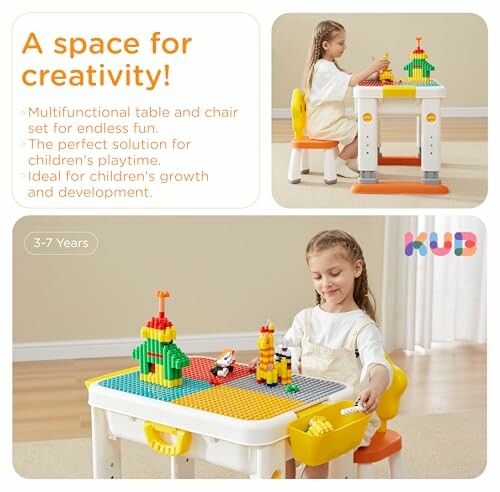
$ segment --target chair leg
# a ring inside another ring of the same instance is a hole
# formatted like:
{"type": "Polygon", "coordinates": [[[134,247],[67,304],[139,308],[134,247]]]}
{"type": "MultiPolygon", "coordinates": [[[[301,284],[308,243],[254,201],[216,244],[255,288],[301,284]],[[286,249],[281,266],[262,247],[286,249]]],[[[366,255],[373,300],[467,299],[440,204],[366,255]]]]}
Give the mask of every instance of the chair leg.
{"type": "Polygon", "coordinates": [[[373,478],[373,475],[372,464],[356,464],[356,478],[361,479],[369,479],[373,478]]]}
{"type": "Polygon", "coordinates": [[[335,152],[335,149],[324,151],[324,182],[329,185],[337,183],[336,164],[336,159],[335,152]]]}
{"type": "Polygon", "coordinates": [[[388,457],[389,463],[389,467],[391,478],[399,479],[403,478],[407,478],[407,473],[406,468],[403,457],[400,451],[388,457]]]}
{"type": "Polygon", "coordinates": [[[300,170],[301,174],[308,174],[310,169],[309,166],[309,153],[307,149],[303,149],[301,152],[300,165],[300,170]]]}
{"type": "Polygon", "coordinates": [[[300,178],[300,169],[301,153],[300,149],[292,148],[289,164],[288,173],[288,180],[291,184],[295,184],[300,183],[301,179],[300,178]]]}

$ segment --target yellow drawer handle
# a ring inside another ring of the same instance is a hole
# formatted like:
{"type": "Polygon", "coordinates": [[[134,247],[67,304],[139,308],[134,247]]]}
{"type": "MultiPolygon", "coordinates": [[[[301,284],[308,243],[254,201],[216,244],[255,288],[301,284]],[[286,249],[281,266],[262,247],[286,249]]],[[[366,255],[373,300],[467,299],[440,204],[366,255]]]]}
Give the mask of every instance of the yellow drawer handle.
{"type": "Polygon", "coordinates": [[[191,443],[191,434],[190,432],[161,424],[145,421],[144,424],[144,432],[148,445],[155,451],[161,454],[172,456],[180,455],[188,451],[191,443]],[[161,433],[168,434],[175,436],[175,443],[168,443],[161,435],[161,433]]]}

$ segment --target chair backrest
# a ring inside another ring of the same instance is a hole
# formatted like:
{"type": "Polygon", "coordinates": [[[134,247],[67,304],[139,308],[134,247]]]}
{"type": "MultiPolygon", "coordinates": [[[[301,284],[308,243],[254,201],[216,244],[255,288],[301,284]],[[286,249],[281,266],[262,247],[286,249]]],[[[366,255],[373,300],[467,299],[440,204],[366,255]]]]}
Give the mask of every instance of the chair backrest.
{"type": "Polygon", "coordinates": [[[294,139],[298,140],[304,138],[304,131],[306,127],[306,106],[304,94],[300,88],[296,88],[293,92],[291,101],[291,105],[292,125],[294,135],[294,139]]]}
{"type": "Polygon", "coordinates": [[[394,363],[388,354],[386,354],[386,358],[393,370],[393,378],[390,386],[385,391],[380,399],[380,403],[377,409],[377,413],[381,421],[381,425],[377,432],[386,432],[387,421],[395,417],[399,410],[399,405],[400,399],[407,386],[407,377],[404,371],[394,363]]]}

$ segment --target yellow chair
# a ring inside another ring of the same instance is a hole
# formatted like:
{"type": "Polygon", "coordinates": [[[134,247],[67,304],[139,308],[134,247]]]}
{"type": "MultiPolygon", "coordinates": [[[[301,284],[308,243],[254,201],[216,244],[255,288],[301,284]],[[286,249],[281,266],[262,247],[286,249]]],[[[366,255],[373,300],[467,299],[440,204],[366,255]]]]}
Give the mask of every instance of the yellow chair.
{"type": "Polygon", "coordinates": [[[337,182],[336,165],[338,154],[338,142],[331,140],[321,140],[311,139],[305,135],[306,121],[306,106],[303,90],[295,88],[292,95],[291,106],[292,122],[294,137],[291,143],[292,150],[289,163],[288,176],[289,183],[296,184],[301,182],[300,174],[307,174],[309,171],[308,150],[324,150],[324,180],[326,184],[334,184],[337,182]]]}
{"type": "Polygon", "coordinates": [[[402,439],[400,434],[387,428],[387,421],[395,417],[399,410],[399,402],[401,397],[407,386],[407,377],[403,370],[397,366],[387,354],[386,358],[393,368],[393,377],[391,385],[386,390],[381,398],[377,413],[381,421],[381,425],[373,437],[369,446],[358,448],[354,453],[354,462],[356,466],[356,473],[358,478],[373,478],[372,468],[372,464],[386,458],[389,460],[389,469],[391,478],[406,478],[406,472],[404,463],[401,452],[402,448],[402,439]]]}

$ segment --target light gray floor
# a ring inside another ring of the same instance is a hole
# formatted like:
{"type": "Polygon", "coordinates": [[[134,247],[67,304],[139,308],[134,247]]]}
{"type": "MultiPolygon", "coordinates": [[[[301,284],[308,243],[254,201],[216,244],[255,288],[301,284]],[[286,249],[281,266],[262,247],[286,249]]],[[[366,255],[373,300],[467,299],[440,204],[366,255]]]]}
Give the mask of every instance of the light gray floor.
{"type": "MultiPolygon", "coordinates": [[[[403,437],[403,454],[409,478],[472,478],[482,473],[486,463],[486,409],[476,409],[455,413],[418,416],[399,416],[389,422],[389,427],[401,433],[403,437]]],[[[90,438],[78,439],[13,443],[13,462],[16,472],[21,476],[27,478],[92,478],[92,458],[90,438]]],[[[122,456],[123,474],[125,478],[167,478],[169,471],[169,458],[155,453],[143,445],[127,441],[122,441],[122,456]]],[[[248,477],[247,475],[203,462],[197,462],[195,468],[196,478],[220,479],[225,478],[239,479],[248,477]]],[[[374,474],[375,478],[388,478],[387,460],[375,464],[374,474]]],[[[91,488],[110,488],[103,482],[94,482],[91,488]]]]}
{"type": "MultiPolygon", "coordinates": [[[[338,178],[337,185],[327,185],[323,183],[322,151],[310,151],[310,173],[302,176],[301,183],[294,185],[288,183],[287,174],[290,151],[290,144],[273,144],[272,163],[273,168],[272,185],[274,199],[280,205],[287,208],[443,208],[472,208],[481,204],[487,196],[487,142],[443,142],[442,147],[442,161],[441,175],[442,183],[448,186],[450,193],[446,195],[370,195],[352,194],[350,189],[355,179],[338,178]]],[[[387,181],[420,181],[420,167],[384,166],[379,168],[377,179],[387,181]]],[[[415,153],[415,143],[386,143],[383,150],[386,155],[411,155],[415,153]]]]}

